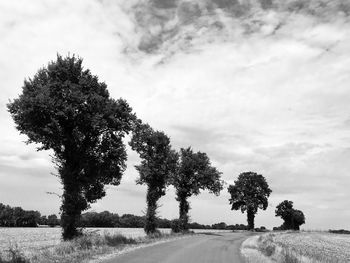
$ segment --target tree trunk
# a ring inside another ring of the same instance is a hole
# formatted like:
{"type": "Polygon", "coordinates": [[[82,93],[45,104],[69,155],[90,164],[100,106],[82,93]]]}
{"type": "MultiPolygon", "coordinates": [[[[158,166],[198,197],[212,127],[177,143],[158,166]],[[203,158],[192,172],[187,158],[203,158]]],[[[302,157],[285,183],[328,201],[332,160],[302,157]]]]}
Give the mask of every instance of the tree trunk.
{"type": "Polygon", "coordinates": [[[189,203],[186,197],[179,197],[178,195],[179,207],[179,215],[180,225],[181,231],[188,231],[189,227],[188,228],[188,223],[189,219],[188,212],[190,208],[189,203]]]}
{"type": "Polygon", "coordinates": [[[156,232],[156,224],[157,202],[159,198],[157,194],[153,191],[152,192],[152,187],[148,186],[147,193],[146,201],[147,203],[147,207],[146,220],[144,229],[147,234],[151,234],[156,232]]]}
{"type": "Polygon", "coordinates": [[[64,164],[62,168],[60,169],[60,173],[63,184],[64,191],[63,192],[61,209],[62,213],[61,216],[62,236],[64,240],[69,240],[82,234],[77,228],[80,218],[81,212],[87,208],[87,203],[81,192],[81,188],[79,182],[77,182],[78,170],[74,168],[74,165],[70,164],[64,164]]]}
{"type": "Polygon", "coordinates": [[[255,214],[253,210],[254,209],[248,208],[247,213],[248,229],[249,230],[254,230],[254,222],[255,214]]]}

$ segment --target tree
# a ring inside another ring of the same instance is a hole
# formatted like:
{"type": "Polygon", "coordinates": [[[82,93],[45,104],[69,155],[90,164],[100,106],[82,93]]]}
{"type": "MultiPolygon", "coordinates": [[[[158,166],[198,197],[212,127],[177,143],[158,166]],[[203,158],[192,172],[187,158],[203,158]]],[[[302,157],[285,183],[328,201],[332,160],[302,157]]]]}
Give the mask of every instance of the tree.
{"type": "Polygon", "coordinates": [[[293,202],[291,201],[285,200],[278,205],[277,206],[275,212],[275,216],[277,217],[281,217],[284,221],[284,222],[280,228],[280,229],[287,230],[291,229],[294,230],[299,230],[301,225],[305,223],[305,217],[302,211],[294,209],[293,206],[293,202]]]}
{"type": "Polygon", "coordinates": [[[277,217],[281,217],[284,221],[283,226],[282,224],[281,228],[286,229],[292,229],[292,224],[293,210],[293,202],[291,201],[285,200],[278,205],[277,206],[275,212],[275,216],[277,217]]]}
{"type": "Polygon", "coordinates": [[[240,209],[243,214],[246,210],[247,212],[248,229],[253,231],[254,227],[254,221],[255,215],[259,209],[267,210],[268,204],[268,198],[272,192],[267,183],[265,179],[262,175],[252,172],[245,172],[240,174],[234,185],[229,185],[228,190],[231,196],[229,200],[231,206],[231,210],[238,210],[240,209]]]}
{"type": "Polygon", "coordinates": [[[52,214],[48,216],[47,221],[47,225],[49,225],[50,227],[54,227],[58,225],[59,225],[60,221],[59,223],[59,220],[55,214],[52,214]]]}
{"type": "Polygon", "coordinates": [[[142,124],[140,123],[134,131],[130,144],[131,148],[137,152],[141,159],[141,164],[134,166],[139,173],[139,177],[137,180],[137,184],[143,184],[147,185],[147,195],[146,199],[147,205],[146,220],[144,229],[147,234],[154,233],[156,230],[156,211],[158,207],[157,204],[158,200],[165,194],[166,186],[168,185],[170,176],[175,172],[178,156],[175,151],[171,149],[170,140],[162,131],[155,131],[147,124],[142,124]]]}
{"type": "Polygon", "coordinates": [[[104,184],[119,185],[122,174],[126,167],[127,154],[123,142],[123,137],[132,129],[135,116],[126,101],[122,99],[115,100],[109,97],[106,84],[99,81],[97,76],[93,76],[89,71],[82,68],[82,59],[74,56],[64,58],[57,54],[57,60],[50,62],[46,68],[41,68],[32,79],[25,80],[22,93],[19,97],[7,105],[18,130],[23,134],[27,135],[28,139],[27,143],[35,143],[40,144],[37,150],[53,150],[53,160],[58,171],[58,175],[63,185],[63,190],[61,210],[61,223],[63,230],[62,236],[65,240],[70,239],[80,234],[76,226],[82,212],[88,208],[90,203],[94,202],[105,195],[104,184]]]}
{"type": "Polygon", "coordinates": [[[211,165],[209,158],[205,153],[200,152],[194,153],[191,147],[180,150],[180,159],[177,171],[172,178],[172,184],[176,190],[176,199],[179,203],[179,213],[180,227],[181,231],[188,231],[188,223],[189,219],[188,214],[190,207],[188,200],[192,195],[198,195],[201,190],[209,190],[209,192],[218,195],[223,188],[223,182],[220,178],[221,174],[216,168],[211,165]]]}

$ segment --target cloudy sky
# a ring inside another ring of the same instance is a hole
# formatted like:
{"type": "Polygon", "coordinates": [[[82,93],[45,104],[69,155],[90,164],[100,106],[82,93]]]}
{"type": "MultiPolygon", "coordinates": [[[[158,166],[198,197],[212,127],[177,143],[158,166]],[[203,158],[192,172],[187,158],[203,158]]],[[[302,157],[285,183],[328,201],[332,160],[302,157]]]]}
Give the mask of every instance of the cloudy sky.
{"type": "MultiPolygon", "coordinates": [[[[299,1],[262,0],[258,1],[238,0],[83,0],[73,1],[49,0],[19,1],[0,0],[0,77],[1,81],[0,112],[0,202],[29,209],[39,210],[42,214],[59,213],[60,198],[47,192],[61,193],[61,186],[50,159],[50,152],[36,152],[36,145],[25,145],[26,137],[18,134],[6,109],[6,103],[20,94],[24,79],[33,76],[37,70],[56,58],[56,54],[76,54],[84,58],[84,65],[108,85],[111,96],[126,99],[140,118],[156,129],[165,131],[171,138],[174,148],[189,147],[206,152],[216,167],[223,172],[223,179],[230,185],[241,172],[254,171],[264,175],[273,191],[267,211],[258,211],[255,225],[279,226],[283,221],[274,217],[275,205],[286,199],[294,201],[295,208],[302,210],[306,216],[305,229],[349,228],[350,170],[350,5],[340,1],[321,0],[299,1]]],[[[137,155],[129,150],[128,168],[119,187],[108,187],[107,196],[92,206],[95,211],[108,210],[119,214],[130,213],[141,215],[145,209],[145,186],[134,185],[137,174],[133,166],[139,162],[137,155]]],[[[246,217],[238,211],[231,211],[228,202],[229,196],[225,188],[219,197],[213,196],[204,191],[200,196],[190,198],[192,220],[207,224],[224,221],[229,224],[246,223],[246,217]]],[[[177,218],[178,212],[173,189],[169,188],[166,196],[161,199],[160,216],[168,218],[177,218]]]]}

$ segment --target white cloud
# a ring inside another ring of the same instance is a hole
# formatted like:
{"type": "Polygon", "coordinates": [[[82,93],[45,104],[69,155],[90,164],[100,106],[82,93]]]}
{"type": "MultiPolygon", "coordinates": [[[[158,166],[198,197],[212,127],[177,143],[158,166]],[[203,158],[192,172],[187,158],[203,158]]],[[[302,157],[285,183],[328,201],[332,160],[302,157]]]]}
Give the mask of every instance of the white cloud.
{"type": "MultiPolygon", "coordinates": [[[[0,120],[2,124],[0,132],[0,165],[7,165],[0,174],[1,202],[22,203],[46,213],[58,210],[58,206],[51,208],[48,203],[43,208],[21,195],[14,196],[11,192],[19,192],[24,185],[35,201],[45,196],[42,186],[52,191],[61,191],[58,179],[49,174],[52,170],[48,153],[37,153],[34,146],[27,146],[15,130],[5,106],[9,98],[14,98],[20,93],[23,79],[34,74],[39,68],[55,58],[56,54],[76,53],[84,58],[84,65],[106,82],[113,97],[124,97],[142,119],[169,134],[176,148],[191,146],[196,150],[207,152],[228,182],[232,183],[241,172],[251,170],[264,174],[273,189],[271,200],[274,206],[285,199],[293,200],[297,208],[305,212],[307,219],[306,228],[331,228],[334,221],[337,227],[347,227],[346,215],[340,208],[346,205],[350,181],[347,177],[350,141],[348,133],[350,91],[347,86],[350,80],[349,68],[350,36],[348,19],[345,15],[334,16],[330,19],[322,19],[302,13],[292,15],[277,10],[255,11],[254,18],[234,17],[219,9],[214,15],[202,12],[202,16],[191,23],[181,21],[175,16],[164,24],[165,31],[178,27],[172,34],[163,33],[149,12],[144,26],[136,25],[130,2],[120,1],[122,7],[113,1],[35,1],[28,8],[25,2],[1,1],[0,6],[0,32],[3,39],[0,43],[0,76],[2,80],[0,103],[0,120]],[[162,33],[160,45],[154,55],[137,50],[140,39],[152,21],[152,32],[162,33]],[[26,177],[20,175],[27,168],[26,177]],[[207,26],[216,22],[215,26],[207,26]]],[[[122,213],[139,213],[145,206],[144,187],[133,185],[137,175],[132,166],[138,162],[136,154],[130,154],[127,171],[120,186],[109,188],[107,196],[92,207],[122,213]]],[[[228,195],[225,190],[218,198],[205,194],[191,198],[193,220],[208,223],[223,221],[244,223],[245,217],[231,211],[227,201],[228,195]],[[208,199],[215,214],[206,214],[208,199]]],[[[175,217],[178,212],[172,189],[162,200],[161,216],[175,217]]],[[[257,216],[258,225],[275,226],[280,223],[274,216],[274,207],[257,216]]],[[[162,15],[172,11],[154,11],[162,15]]]]}

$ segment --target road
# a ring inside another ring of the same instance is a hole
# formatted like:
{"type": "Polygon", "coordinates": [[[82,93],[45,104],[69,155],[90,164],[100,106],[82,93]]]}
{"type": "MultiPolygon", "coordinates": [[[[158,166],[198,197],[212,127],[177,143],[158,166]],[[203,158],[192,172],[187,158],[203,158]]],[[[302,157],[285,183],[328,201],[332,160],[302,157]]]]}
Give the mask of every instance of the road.
{"type": "Polygon", "coordinates": [[[241,243],[252,233],[240,233],[235,233],[200,234],[168,242],[142,248],[129,252],[108,260],[104,261],[104,263],[242,263],[244,262],[240,254],[240,249],[241,243]]]}

